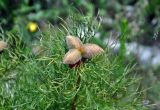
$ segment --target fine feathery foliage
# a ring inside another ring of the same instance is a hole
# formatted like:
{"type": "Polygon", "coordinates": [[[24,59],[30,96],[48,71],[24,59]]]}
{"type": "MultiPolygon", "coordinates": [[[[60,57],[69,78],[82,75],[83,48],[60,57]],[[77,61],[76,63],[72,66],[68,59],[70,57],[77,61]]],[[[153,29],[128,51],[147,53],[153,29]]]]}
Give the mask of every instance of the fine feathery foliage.
{"type": "MultiPolygon", "coordinates": [[[[88,22],[78,21],[78,24],[71,24],[67,22],[59,28],[49,25],[45,31],[41,32],[41,36],[40,41],[36,44],[44,48],[41,55],[33,55],[31,48],[33,46],[29,46],[23,43],[21,39],[21,34],[12,35],[11,33],[6,34],[6,40],[9,46],[7,50],[0,54],[0,110],[8,110],[12,109],[19,110],[33,110],[31,109],[40,110],[75,110],[73,109],[82,110],[134,110],[143,109],[140,95],[139,88],[133,84],[137,84],[137,79],[129,74],[132,69],[130,66],[125,67],[120,65],[118,58],[111,56],[110,51],[106,49],[104,54],[95,57],[82,63],[80,67],[70,68],[62,63],[62,60],[67,50],[65,39],[66,34],[79,35],[83,36],[83,42],[90,42],[86,39],[93,39],[95,30],[94,31],[93,25],[85,24],[88,22]],[[76,26],[72,29],[71,26],[76,26]]],[[[77,21],[75,20],[73,23],[77,21]]]]}

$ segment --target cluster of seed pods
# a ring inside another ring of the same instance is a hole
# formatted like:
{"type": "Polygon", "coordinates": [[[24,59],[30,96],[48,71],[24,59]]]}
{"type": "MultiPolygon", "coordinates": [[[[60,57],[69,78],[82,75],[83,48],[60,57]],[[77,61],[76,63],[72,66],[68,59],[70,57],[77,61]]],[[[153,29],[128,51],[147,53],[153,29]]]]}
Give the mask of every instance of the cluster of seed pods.
{"type": "Polygon", "coordinates": [[[70,36],[66,36],[66,42],[69,49],[69,50],[65,55],[63,61],[64,64],[68,64],[70,68],[76,67],[80,65],[83,62],[82,59],[90,59],[95,56],[102,53],[103,52],[105,51],[99,46],[95,44],[87,43],[88,44],[83,44],[79,38],[77,37],[76,37],[69,35],[70,36]]]}

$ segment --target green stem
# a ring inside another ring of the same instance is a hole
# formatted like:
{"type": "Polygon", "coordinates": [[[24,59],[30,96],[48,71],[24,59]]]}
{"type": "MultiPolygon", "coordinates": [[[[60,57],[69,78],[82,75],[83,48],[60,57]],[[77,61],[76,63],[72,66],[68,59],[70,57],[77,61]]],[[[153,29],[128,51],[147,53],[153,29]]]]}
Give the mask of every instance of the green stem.
{"type": "MultiPolygon", "coordinates": [[[[71,110],[76,110],[76,102],[78,97],[78,93],[76,93],[75,97],[73,99],[71,106],[71,110]]],[[[79,88],[80,84],[81,78],[79,74],[79,72],[77,78],[78,76],[76,84],[76,90],[79,88]]]]}

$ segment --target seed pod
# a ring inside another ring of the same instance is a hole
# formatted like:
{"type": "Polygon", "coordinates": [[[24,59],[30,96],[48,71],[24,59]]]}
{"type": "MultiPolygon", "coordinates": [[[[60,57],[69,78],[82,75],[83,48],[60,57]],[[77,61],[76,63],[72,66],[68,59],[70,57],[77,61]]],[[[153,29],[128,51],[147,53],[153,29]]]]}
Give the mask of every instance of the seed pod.
{"type": "Polygon", "coordinates": [[[81,57],[81,52],[77,49],[72,49],[68,51],[65,55],[63,61],[64,64],[74,64],[78,62],[80,59],[81,61],[82,55],[81,57]]]}
{"type": "Polygon", "coordinates": [[[0,41],[0,52],[1,52],[5,49],[7,48],[7,43],[3,41],[0,41]]]}
{"type": "Polygon", "coordinates": [[[92,58],[92,57],[102,53],[103,52],[105,51],[99,46],[95,44],[84,44],[83,47],[84,51],[82,55],[84,59],[85,58],[92,58]]]}
{"type": "Polygon", "coordinates": [[[77,37],[76,37],[69,35],[70,36],[66,36],[66,42],[69,49],[70,49],[77,48],[75,49],[81,48],[83,44],[82,44],[81,40],[77,37]]]}

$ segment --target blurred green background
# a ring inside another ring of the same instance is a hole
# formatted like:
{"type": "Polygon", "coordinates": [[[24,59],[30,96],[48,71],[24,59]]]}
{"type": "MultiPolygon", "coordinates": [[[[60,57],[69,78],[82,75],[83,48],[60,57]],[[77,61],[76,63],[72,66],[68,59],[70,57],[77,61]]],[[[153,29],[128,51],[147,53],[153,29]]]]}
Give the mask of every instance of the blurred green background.
{"type": "MultiPolygon", "coordinates": [[[[116,38],[122,33],[121,26],[122,22],[126,21],[127,28],[126,32],[127,34],[126,43],[130,43],[135,42],[139,45],[141,45],[145,48],[149,48],[153,51],[155,48],[155,53],[160,51],[160,0],[0,0],[0,25],[1,29],[5,32],[16,32],[17,29],[19,29],[22,35],[25,42],[29,42],[30,40],[35,39],[41,34],[38,30],[45,30],[45,23],[51,22],[55,26],[60,25],[61,21],[61,18],[65,20],[69,15],[75,13],[79,13],[83,16],[88,16],[94,18],[101,23],[100,31],[95,35],[100,38],[104,44],[106,39],[107,38],[112,37],[116,38]]],[[[159,69],[160,71],[159,65],[156,65],[156,68],[148,66],[142,63],[134,56],[129,56],[128,60],[134,60],[137,65],[135,70],[138,76],[142,77],[141,86],[144,89],[149,89],[145,93],[146,101],[149,101],[150,104],[153,104],[150,109],[159,110],[160,108],[160,82],[159,80],[160,76],[159,69]]],[[[145,55],[148,54],[143,52],[144,49],[142,48],[141,52],[145,55]]],[[[101,45],[101,41],[96,41],[100,43],[101,45]]]]}

